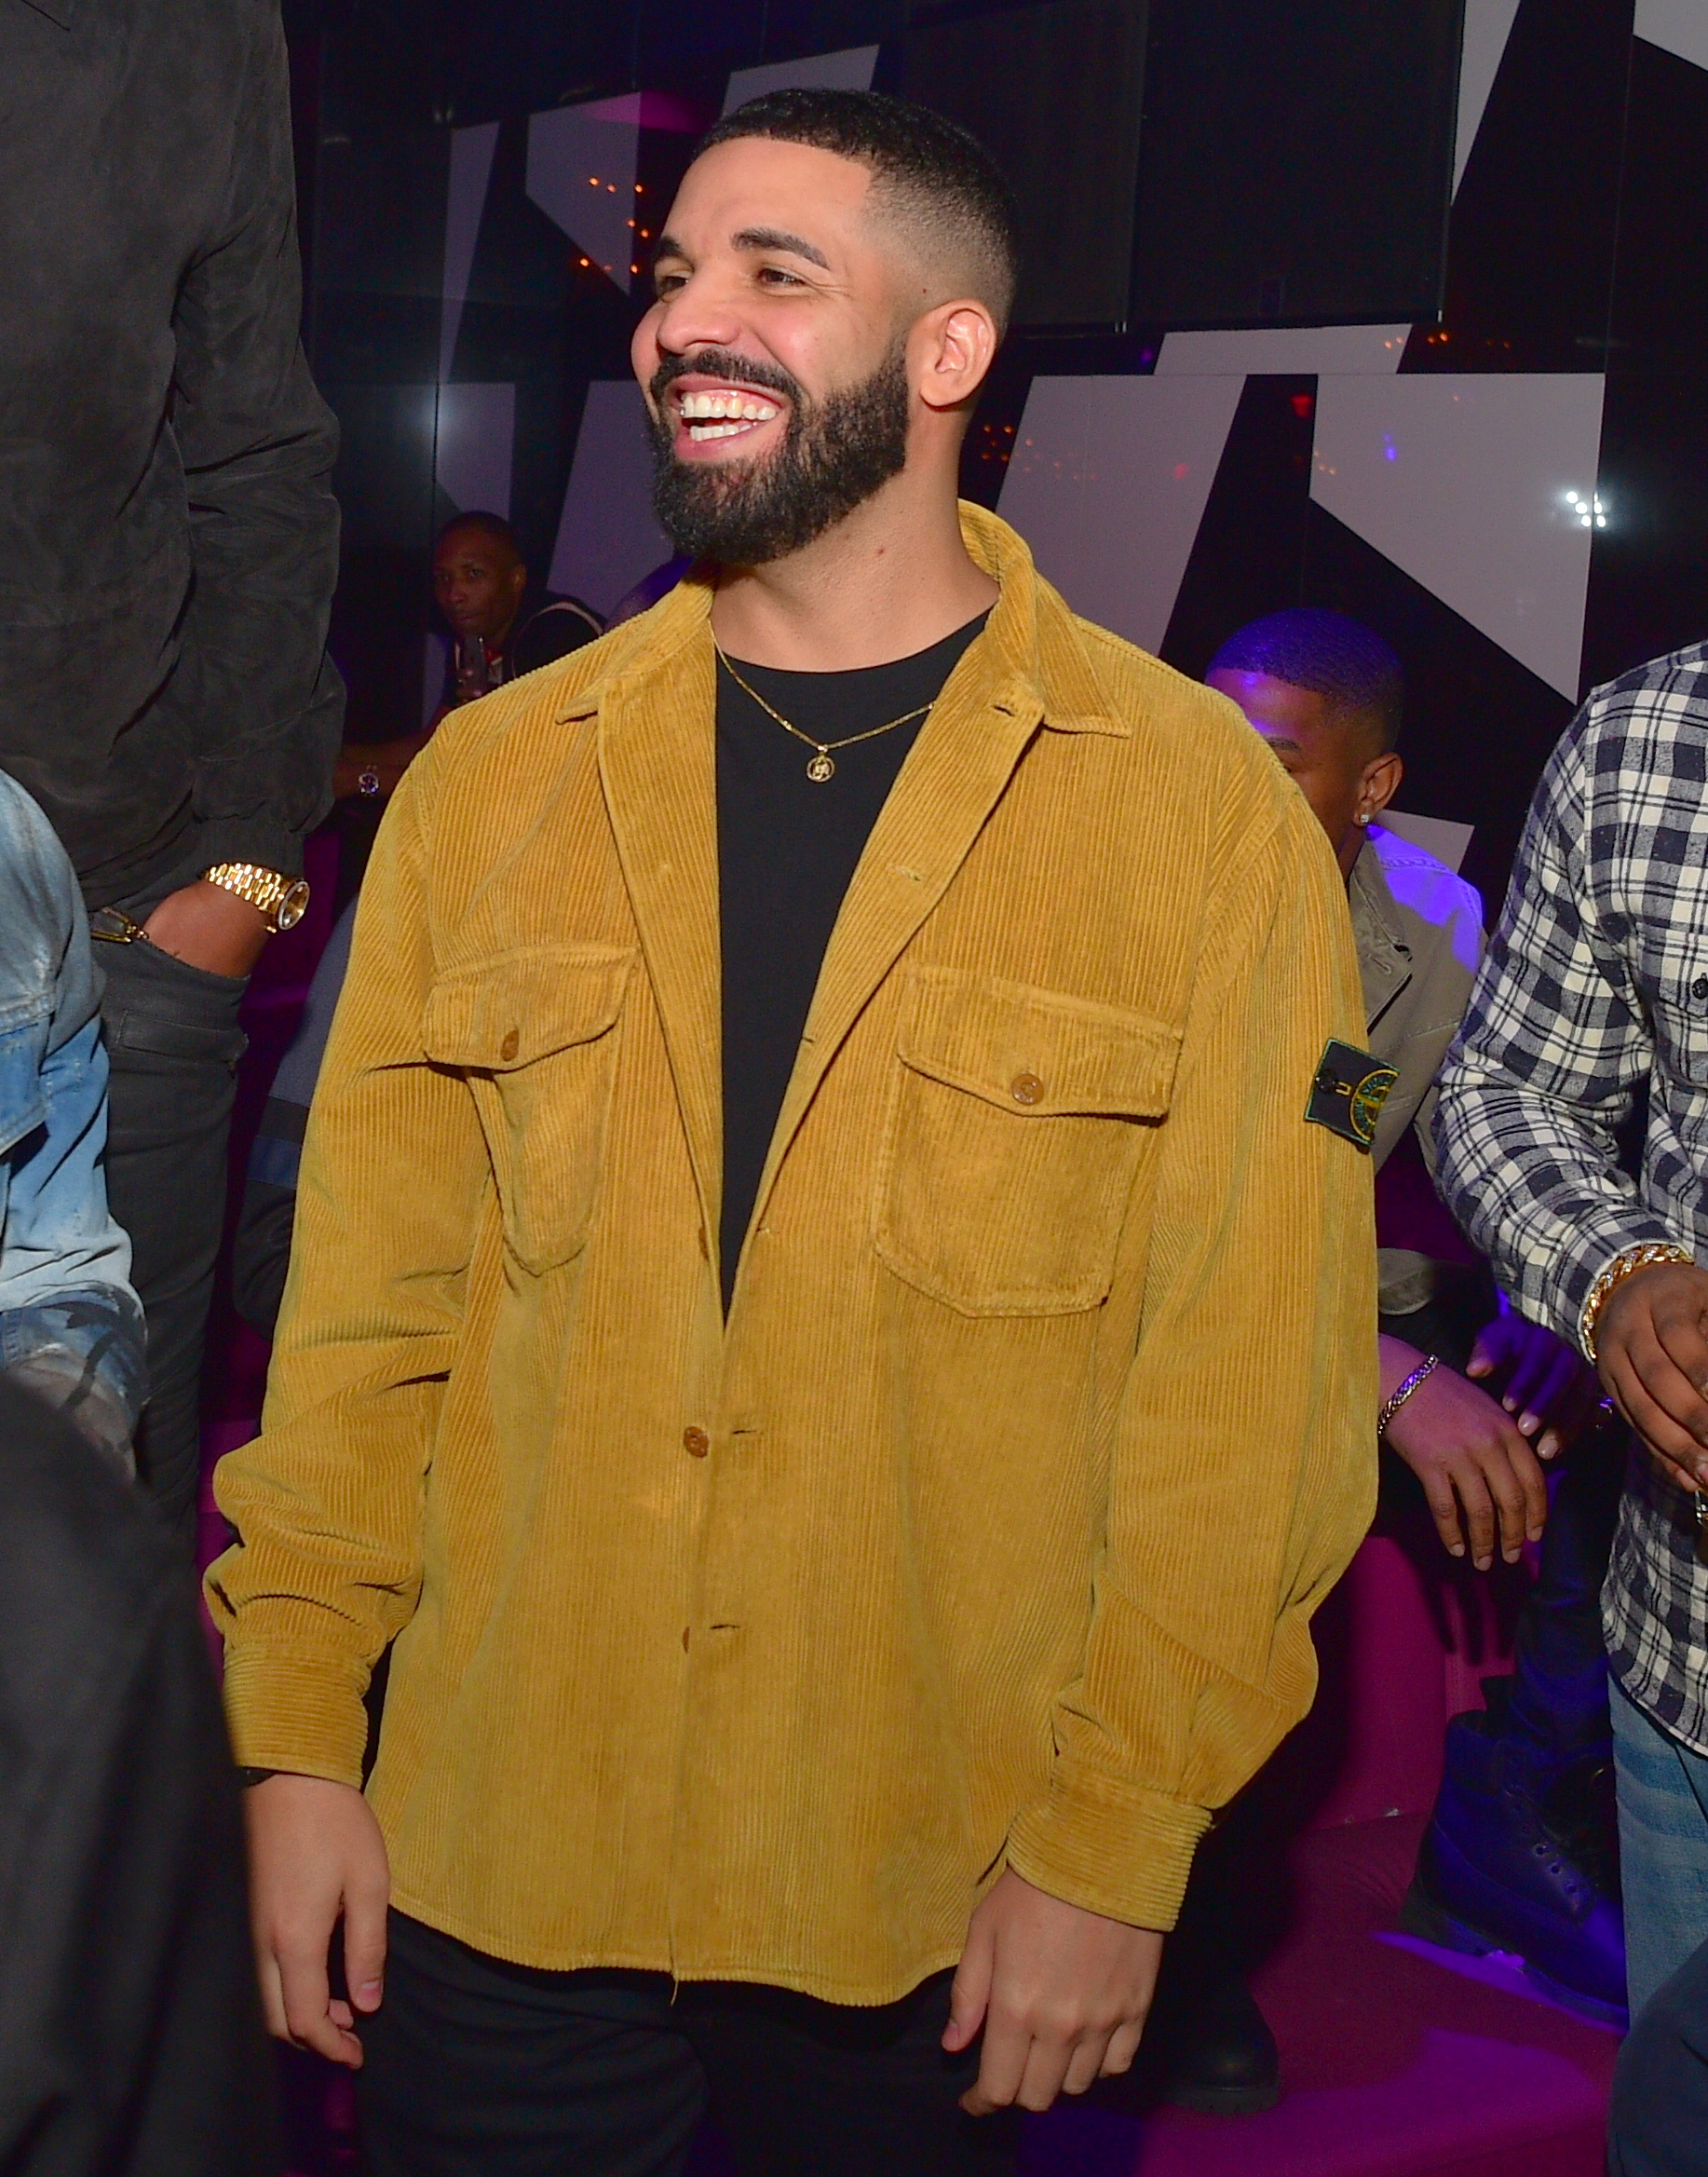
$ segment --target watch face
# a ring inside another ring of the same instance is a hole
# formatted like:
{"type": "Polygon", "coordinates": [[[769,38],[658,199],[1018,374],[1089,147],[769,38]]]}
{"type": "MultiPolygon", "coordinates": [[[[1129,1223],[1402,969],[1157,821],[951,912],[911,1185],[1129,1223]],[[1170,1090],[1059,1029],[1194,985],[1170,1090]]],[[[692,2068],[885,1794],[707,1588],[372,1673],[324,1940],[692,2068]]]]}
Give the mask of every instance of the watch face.
{"type": "Polygon", "coordinates": [[[309,902],[310,889],[306,881],[299,879],[292,885],[279,904],[276,913],[277,927],[281,932],[292,928],[301,920],[309,902]]]}

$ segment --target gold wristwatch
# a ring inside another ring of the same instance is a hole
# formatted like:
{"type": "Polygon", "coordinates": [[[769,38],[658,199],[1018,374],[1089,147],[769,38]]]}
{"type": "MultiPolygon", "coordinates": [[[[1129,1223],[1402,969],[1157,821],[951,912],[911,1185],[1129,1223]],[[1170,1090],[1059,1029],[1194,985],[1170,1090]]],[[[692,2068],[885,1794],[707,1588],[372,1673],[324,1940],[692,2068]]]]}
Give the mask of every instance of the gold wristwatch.
{"type": "Polygon", "coordinates": [[[307,882],[259,865],[244,863],[223,863],[203,871],[204,879],[247,901],[263,914],[272,933],[287,931],[301,920],[311,896],[307,882]]]}

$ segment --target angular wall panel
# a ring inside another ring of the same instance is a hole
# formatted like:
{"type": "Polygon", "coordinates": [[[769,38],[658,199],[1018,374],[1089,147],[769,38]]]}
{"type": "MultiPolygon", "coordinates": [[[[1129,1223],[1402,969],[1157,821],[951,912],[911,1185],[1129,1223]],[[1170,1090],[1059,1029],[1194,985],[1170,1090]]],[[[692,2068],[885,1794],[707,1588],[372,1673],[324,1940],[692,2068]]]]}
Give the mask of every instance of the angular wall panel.
{"type": "Polygon", "coordinates": [[[450,377],[499,129],[497,122],[451,131],[444,262],[441,294],[439,376],[442,382],[450,377]]]}
{"type": "Polygon", "coordinates": [[[1077,611],[1154,652],[1162,641],[1244,382],[1242,375],[1184,377],[1039,377],[1032,386],[1002,490],[999,510],[1030,544],[1040,569],[1077,611]]]}
{"type": "Polygon", "coordinates": [[[1708,70],[1708,7],[1701,0],[1636,0],[1634,28],[1636,35],[1708,70]]]}
{"type": "Polygon", "coordinates": [[[1455,194],[1465,170],[1518,11],[1519,0],[1467,0],[1457,109],[1454,185],[1455,194]]]}
{"type": "Polygon", "coordinates": [[[515,427],[515,387],[511,383],[441,385],[438,394],[434,468],[435,483],[459,511],[479,510],[509,517],[515,427]]]}
{"type": "Polygon", "coordinates": [[[1420,375],[1381,379],[1325,376],[1320,383],[1311,497],[1322,507],[1563,695],[1577,700],[1593,528],[1584,526],[1580,506],[1594,497],[1604,388],[1599,374],[1420,375]]]}
{"type": "Polygon", "coordinates": [[[525,186],[528,195],[577,245],[587,257],[626,292],[635,253],[635,182],[642,101],[632,96],[537,114],[529,120],[525,186]]]}
{"type": "Polygon", "coordinates": [[[722,111],[726,115],[750,100],[776,89],[792,88],[870,89],[880,48],[873,45],[732,72],[722,111]]]}
{"type": "Polygon", "coordinates": [[[652,459],[641,391],[632,380],[593,382],[590,387],[549,578],[551,590],[578,597],[606,614],[642,577],[671,556],[674,549],[656,521],[651,505],[652,459]]]}
{"type": "Polygon", "coordinates": [[[1380,375],[1396,373],[1411,332],[1409,324],[1170,332],[1165,337],[1155,366],[1157,375],[1251,374],[1322,374],[1380,375]]]}

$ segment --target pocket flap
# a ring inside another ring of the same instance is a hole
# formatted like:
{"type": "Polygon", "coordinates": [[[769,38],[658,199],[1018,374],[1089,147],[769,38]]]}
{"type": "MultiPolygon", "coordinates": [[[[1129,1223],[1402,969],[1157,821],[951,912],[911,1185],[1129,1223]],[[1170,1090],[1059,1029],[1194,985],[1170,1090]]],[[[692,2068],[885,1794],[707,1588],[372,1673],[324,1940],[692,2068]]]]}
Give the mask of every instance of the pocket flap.
{"type": "Polygon", "coordinates": [[[422,1027],[425,1054],[435,1062],[464,1068],[501,1072],[525,1066],[553,1053],[595,1040],[609,1030],[617,1019],[635,955],[632,950],[593,946],[535,947],[486,959],[440,978],[429,993],[422,1027]]]}
{"type": "Polygon", "coordinates": [[[1167,1111],[1181,1041],[1180,1031],[1150,1016],[1127,1009],[954,970],[926,967],[914,971],[898,1054],[912,1069],[1024,1116],[1098,1115],[1157,1117],[1167,1111]]]}

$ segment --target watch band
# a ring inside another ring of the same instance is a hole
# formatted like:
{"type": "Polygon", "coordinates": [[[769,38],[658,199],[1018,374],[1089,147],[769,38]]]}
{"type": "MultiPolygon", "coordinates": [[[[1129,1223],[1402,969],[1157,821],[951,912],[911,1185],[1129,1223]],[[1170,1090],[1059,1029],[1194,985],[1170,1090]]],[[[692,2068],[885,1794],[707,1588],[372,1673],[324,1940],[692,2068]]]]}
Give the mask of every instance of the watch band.
{"type": "Polygon", "coordinates": [[[244,863],[224,863],[208,867],[203,873],[205,879],[246,901],[264,916],[273,933],[289,929],[301,919],[310,898],[308,883],[258,864],[244,863]]]}

